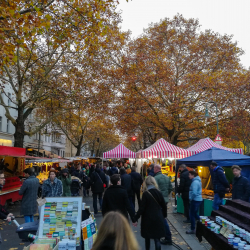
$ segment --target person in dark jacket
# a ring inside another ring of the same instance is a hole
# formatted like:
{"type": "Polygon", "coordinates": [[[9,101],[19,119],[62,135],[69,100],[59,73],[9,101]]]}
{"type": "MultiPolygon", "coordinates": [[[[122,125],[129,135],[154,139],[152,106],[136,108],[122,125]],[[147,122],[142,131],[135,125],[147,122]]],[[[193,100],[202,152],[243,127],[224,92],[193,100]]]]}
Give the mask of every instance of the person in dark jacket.
{"type": "Polygon", "coordinates": [[[222,205],[223,199],[225,195],[225,193],[229,191],[229,184],[226,178],[223,168],[219,167],[216,162],[212,161],[210,166],[211,170],[211,175],[213,184],[214,194],[214,199],[213,204],[212,206],[214,210],[218,210],[220,205],[222,205]]]}
{"type": "Polygon", "coordinates": [[[114,166],[114,165],[111,161],[110,164],[110,168],[108,172],[108,173],[110,177],[115,174],[118,174],[118,168],[114,166]]]}
{"type": "Polygon", "coordinates": [[[249,182],[247,178],[242,176],[241,173],[241,168],[237,165],[233,165],[231,169],[232,169],[234,175],[232,191],[232,199],[238,199],[249,202],[250,192],[250,187],[249,182]]]}
{"type": "Polygon", "coordinates": [[[69,173],[72,175],[75,170],[76,170],[74,164],[75,163],[71,163],[69,169],[69,173]]]}
{"type": "Polygon", "coordinates": [[[98,213],[97,206],[97,198],[98,196],[100,207],[101,210],[102,206],[102,197],[104,190],[104,184],[107,186],[106,176],[105,175],[100,169],[99,165],[97,163],[97,165],[94,172],[92,173],[90,178],[91,188],[93,195],[93,203],[94,213],[96,214],[98,213]]]}
{"type": "Polygon", "coordinates": [[[137,221],[141,216],[141,235],[145,240],[145,249],[148,250],[150,249],[150,239],[154,239],[155,243],[155,249],[160,250],[161,248],[160,238],[165,237],[166,234],[164,221],[167,216],[167,210],[164,199],[161,192],[157,189],[157,185],[155,180],[153,176],[148,176],[145,181],[144,186],[144,190],[141,205],[135,217],[137,221]]]}
{"type": "Polygon", "coordinates": [[[107,189],[104,195],[102,207],[102,212],[103,216],[107,213],[111,211],[117,211],[124,215],[128,220],[128,214],[129,214],[132,221],[133,222],[135,222],[134,215],[135,217],[135,213],[133,209],[129,200],[127,192],[121,185],[121,178],[119,174],[116,174],[111,176],[110,180],[112,185],[107,189]]]}
{"type": "Polygon", "coordinates": [[[72,176],[74,176],[78,178],[82,181],[83,175],[83,171],[82,173],[81,167],[82,166],[78,165],[76,170],[72,173],[72,176]]]}
{"type": "Polygon", "coordinates": [[[179,168],[180,172],[180,183],[177,189],[177,193],[182,195],[181,196],[183,201],[184,210],[184,214],[186,218],[187,219],[182,222],[186,223],[190,223],[189,208],[190,207],[189,200],[189,189],[192,181],[190,180],[189,176],[189,172],[185,164],[181,164],[179,168]]]}
{"type": "Polygon", "coordinates": [[[148,168],[147,170],[148,176],[153,176],[154,178],[154,165],[156,164],[151,164],[148,168]]]}
{"type": "Polygon", "coordinates": [[[125,188],[127,191],[130,202],[133,209],[135,209],[135,207],[133,203],[134,191],[133,193],[132,184],[132,180],[131,176],[127,174],[125,169],[123,166],[120,170],[121,178],[121,186],[125,188]]]}
{"type": "Polygon", "coordinates": [[[87,196],[89,196],[89,192],[90,184],[89,178],[86,173],[86,169],[84,167],[83,170],[83,175],[82,179],[83,185],[83,194],[85,198],[87,193],[87,196]]]}
{"type": "Polygon", "coordinates": [[[35,221],[33,216],[37,211],[37,197],[39,185],[39,181],[34,175],[34,173],[31,168],[28,168],[23,171],[27,179],[24,181],[19,191],[19,195],[23,195],[22,199],[20,215],[24,215],[25,222],[31,222],[35,221]]]}
{"type": "Polygon", "coordinates": [[[133,199],[133,204],[135,208],[135,196],[137,197],[138,205],[140,206],[141,199],[140,198],[140,194],[141,186],[143,182],[142,176],[138,173],[136,172],[136,168],[134,165],[131,170],[130,177],[131,175],[133,185],[132,186],[134,192],[133,199]]]}

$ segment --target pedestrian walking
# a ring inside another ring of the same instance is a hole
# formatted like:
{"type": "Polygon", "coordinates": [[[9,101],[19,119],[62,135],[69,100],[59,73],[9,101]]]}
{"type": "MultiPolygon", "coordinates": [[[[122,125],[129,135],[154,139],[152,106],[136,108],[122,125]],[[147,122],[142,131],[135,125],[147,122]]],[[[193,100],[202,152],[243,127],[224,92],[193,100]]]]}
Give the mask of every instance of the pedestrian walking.
{"type": "Polygon", "coordinates": [[[148,176],[153,176],[154,178],[154,168],[155,164],[152,164],[148,167],[147,172],[148,176]]]}
{"type": "Polygon", "coordinates": [[[93,245],[92,250],[137,250],[140,248],[139,247],[134,234],[131,229],[129,224],[127,220],[123,215],[118,212],[110,212],[105,215],[105,216],[101,223],[99,228],[97,237],[93,245]]]}
{"type": "Polygon", "coordinates": [[[93,203],[94,213],[96,214],[98,213],[97,206],[97,196],[99,200],[100,209],[102,209],[102,197],[104,190],[104,185],[107,186],[106,178],[105,175],[100,169],[99,165],[97,163],[97,165],[94,172],[92,173],[90,178],[91,188],[93,195],[93,203]]]}
{"type": "Polygon", "coordinates": [[[136,172],[136,168],[134,165],[131,170],[130,177],[131,175],[133,185],[132,186],[134,194],[133,195],[133,204],[135,208],[135,195],[137,198],[138,206],[140,206],[141,200],[140,198],[141,186],[143,182],[142,176],[138,173],[136,172]]]}
{"type": "Polygon", "coordinates": [[[224,173],[224,171],[222,167],[218,166],[216,162],[212,161],[210,166],[211,170],[211,175],[213,184],[214,192],[214,197],[213,206],[212,206],[214,210],[218,210],[220,205],[222,205],[223,199],[225,197],[225,193],[229,191],[229,184],[224,173]]]}
{"type": "Polygon", "coordinates": [[[180,183],[177,189],[177,192],[180,196],[180,193],[183,201],[184,209],[184,214],[186,218],[187,219],[182,222],[186,223],[190,223],[189,208],[190,207],[189,200],[189,189],[192,181],[191,180],[189,177],[189,172],[185,164],[181,164],[179,168],[180,172],[180,183]]]}
{"type": "Polygon", "coordinates": [[[112,175],[117,174],[118,174],[118,168],[114,166],[112,162],[110,162],[109,176],[111,177],[112,175]]]}
{"type": "Polygon", "coordinates": [[[197,173],[194,171],[189,171],[189,177],[192,181],[190,188],[189,194],[190,206],[190,213],[191,229],[185,232],[188,234],[194,234],[195,232],[195,220],[199,220],[199,214],[198,216],[199,209],[203,199],[202,198],[202,185],[201,180],[197,173]]]}
{"type": "Polygon", "coordinates": [[[74,176],[80,179],[81,180],[82,180],[83,174],[82,169],[81,171],[81,166],[79,165],[77,165],[77,169],[75,169],[75,170],[72,174],[72,176],[74,176]]]}
{"type": "Polygon", "coordinates": [[[51,169],[49,173],[49,178],[46,180],[44,182],[42,186],[42,197],[61,197],[63,193],[63,189],[61,179],[60,181],[57,177],[56,179],[56,171],[53,169],[51,169]]]}
{"type": "MultiPolygon", "coordinates": [[[[154,167],[155,180],[158,186],[158,188],[161,192],[164,198],[166,209],[169,201],[169,194],[171,193],[172,189],[171,181],[170,180],[168,176],[162,174],[161,170],[161,166],[157,164],[154,167]]],[[[170,245],[172,245],[172,237],[171,232],[167,221],[165,218],[164,222],[165,226],[166,236],[160,240],[161,244],[170,245]]]]}
{"type": "Polygon", "coordinates": [[[141,206],[136,214],[135,219],[138,220],[141,216],[141,235],[145,240],[145,249],[148,250],[150,249],[150,239],[154,239],[155,245],[155,250],[160,250],[161,248],[160,238],[164,238],[166,234],[165,229],[164,220],[167,216],[167,211],[164,199],[160,191],[157,189],[158,187],[154,177],[148,176],[144,182],[143,188],[144,190],[142,198],[141,206]]]}
{"type": "Polygon", "coordinates": [[[237,165],[233,165],[231,169],[232,169],[234,176],[232,188],[232,199],[238,199],[249,202],[250,192],[250,186],[249,182],[247,178],[241,175],[241,168],[237,165]]]}
{"type": "Polygon", "coordinates": [[[39,180],[35,177],[34,173],[31,168],[28,168],[23,171],[26,179],[23,183],[19,191],[19,195],[20,195],[24,196],[22,198],[20,214],[24,216],[25,222],[31,222],[35,221],[33,216],[37,211],[37,197],[39,185],[39,180]]]}
{"type": "Polygon", "coordinates": [[[132,186],[133,185],[131,176],[127,174],[125,169],[124,168],[123,166],[120,170],[121,182],[121,186],[125,188],[128,194],[129,200],[131,205],[134,210],[135,208],[133,201],[134,199],[134,194],[132,186]]]}
{"type": "Polygon", "coordinates": [[[66,169],[62,169],[61,174],[61,176],[57,179],[61,180],[63,188],[63,192],[62,196],[65,197],[70,197],[71,195],[71,182],[72,184],[71,175],[69,173],[68,169],[64,168],[66,169]]]}
{"type": "Polygon", "coordinates": [[[121,178],[119,174],[116,174],[111,176],[110,180],[112,185],[106,190],[103,198],[102,211],[103,216],[104,216],[111,211],[118,211],[121,213],[128,219],[128,214],[129,214],[132,221],[133,222],[135,222],[135,217],[134,219],[135,214],[134,210],[132,208],[131,204],[129,200],[127,191],[121,186],[121,178]]]}
{"type": "Polygon", "coordinates": [[[83,194],[85,198],[87,194],[88,197],[89,196],[90,180],[90,178],[86,175],[86,171],[83,167],[83,176],[82,180],[83,184],[82,183],[83,187],[83,194]]]}

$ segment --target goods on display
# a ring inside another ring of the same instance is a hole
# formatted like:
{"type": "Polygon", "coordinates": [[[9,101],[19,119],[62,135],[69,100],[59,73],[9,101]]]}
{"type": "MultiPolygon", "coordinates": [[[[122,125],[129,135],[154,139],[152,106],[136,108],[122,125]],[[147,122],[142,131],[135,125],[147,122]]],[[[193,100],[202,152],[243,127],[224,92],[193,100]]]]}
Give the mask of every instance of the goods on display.
{"type": "Polygon", "coordinates": [[[53,198],[46,198],[47,202],[42,206],[41,211],[39,226],[39,237],[35,241],[35,243],[39,243],[40,240],[44,241],[44,239],[52,239],[56,238],[59,242],[59,249],[67,250],[71,250],[76,249],[76,247],[80,246],[81,232],[81,215],[82,197],[66,197],[68,198],[60,197],[55,197],[53,198]]]}
{"type": "Polygon", "coordinates": [[[214,232],[214,233],[223,235],[224,237],[228,239],[228,244],[233,246],[236,250],[237,249],[241,250],[250,249],[250,233],[236,225],[228,221],[222,217],[220,216],[215,216],[216,220],[215,221],[211,220],[206,216],[200,216],[200,222],[206,226],[209,229],[214,232]]]}
{"type": "Polygon", "coordinates": [[[88,218],[90,219],[85,220],[81,223],[82,231],[82,238],[84,242],[84,250],[88,250],[92,249],[93,243],[94,243],[97,236],[97,227],[95,219],[93,221],[93,218],[88,218]]]}

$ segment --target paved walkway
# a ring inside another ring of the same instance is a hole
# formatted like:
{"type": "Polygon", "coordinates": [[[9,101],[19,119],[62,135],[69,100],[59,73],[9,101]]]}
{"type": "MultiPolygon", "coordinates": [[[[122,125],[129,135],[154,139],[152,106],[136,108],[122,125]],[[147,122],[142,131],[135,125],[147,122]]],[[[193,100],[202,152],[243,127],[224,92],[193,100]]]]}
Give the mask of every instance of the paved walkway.
{"type": "MultiPolygon", "coordinates": [[[[171,201],[168,206],[169,206],[168,211],[168,219],[170,227],[172,234],[173,242],[177,245],[183,250],[191,249],[196,250],[210,250],[211,246],[205,241],[202,242],[202,244],[199,243],[195,235],[188,235],[185,233],[189,225],[185,224],[182,221],[186,218],[181,214],[173,214],[172,212],[171,201]]],[[[2,250],[23,250],[23,247],[29,245],[29,243],[21,241],[18,236],[15,232],[17,228],[13,222],[10,226],[7,222],[0,221],[0,231],[2,236],[3,242],[0,248],[2,250]]],[[[141,248],[141,250],[145,249],[145,245],[144,240],[141,236],[140,231],[140,220],[136,228],[131,225],[131,229],[132,229],[141,248]]],[[[8,209],[15,215],[19,215],[20,207],[20,203],[16,203],[8,209]]],[[[92,203],[92,197],[87,197],[82,199],[87,205],[91,207],[91,211],[93,211],[92,203]]],[[[174,245],[170,246],[162,245],[162,250],[175,250],[177,249],[174,245]]],[[[96,215],[96,219],[98,227],[99,227],[102,220],[102,216],[100,212],[100,214],[96,215]]],[[[17,220],[19,224],[24,223],[24,219],[20,216],[17,220]]],[[[151,249],[154,249],[154,245],[152,240],[151,245],[151,249]]]]}

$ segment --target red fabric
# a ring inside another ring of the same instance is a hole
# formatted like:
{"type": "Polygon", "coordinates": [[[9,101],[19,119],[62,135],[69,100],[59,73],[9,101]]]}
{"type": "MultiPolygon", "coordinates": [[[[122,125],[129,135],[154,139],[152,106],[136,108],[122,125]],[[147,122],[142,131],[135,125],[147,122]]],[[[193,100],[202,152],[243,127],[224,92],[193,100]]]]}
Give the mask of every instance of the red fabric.
{"type": "Polygon", "coordinates": [[[136,158],[136,156],[135,152],[132,151],[126,148],[123,144],[119,144],[118,146],[111,150],[107,152],[104,152],[103,154],[103,158],[136,158]]]}
{"type": "Polygon", "coordinates": [[[26,152],[26,149],[24,148],[12,147],[4,146],[0,146],[0,155],[3,156],[14,156],[16,157],[21,156],[25,156],[26,152]]]}

